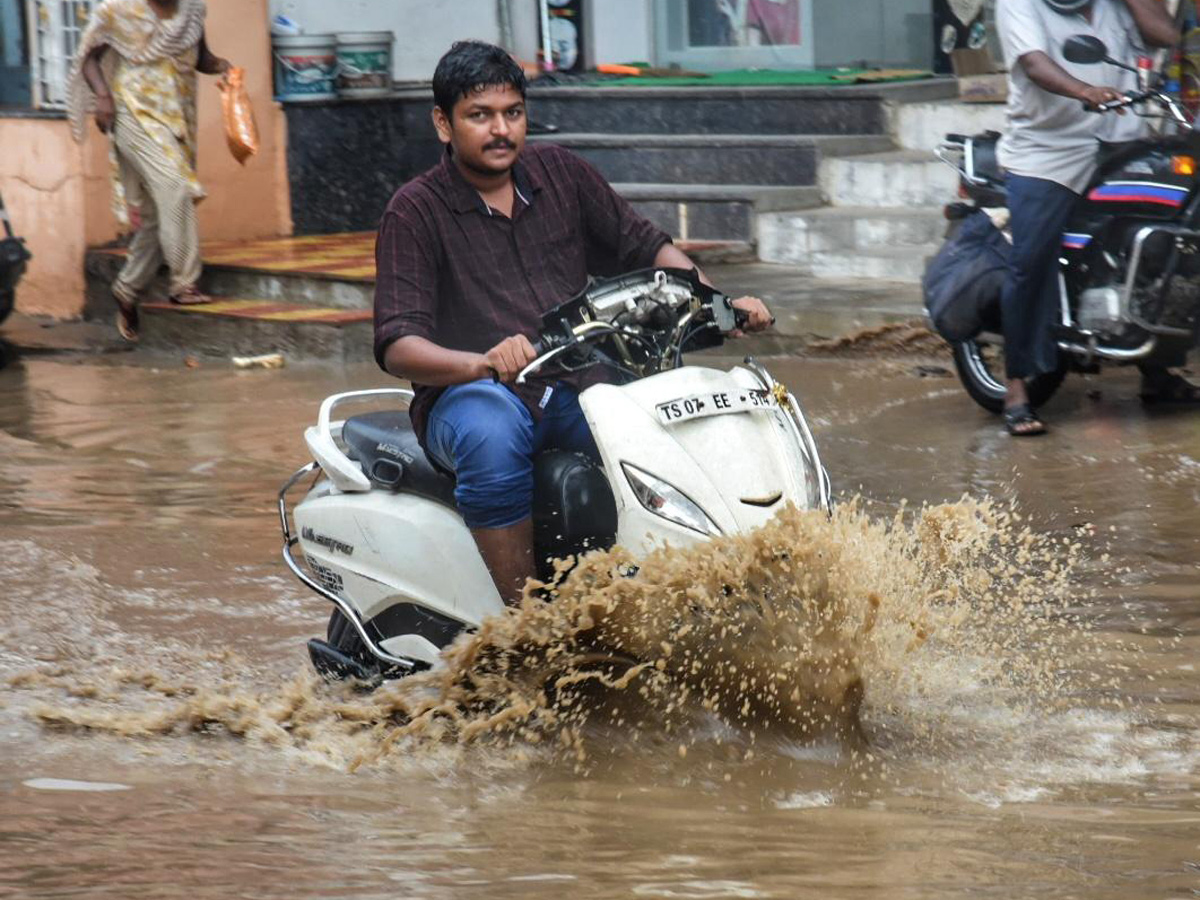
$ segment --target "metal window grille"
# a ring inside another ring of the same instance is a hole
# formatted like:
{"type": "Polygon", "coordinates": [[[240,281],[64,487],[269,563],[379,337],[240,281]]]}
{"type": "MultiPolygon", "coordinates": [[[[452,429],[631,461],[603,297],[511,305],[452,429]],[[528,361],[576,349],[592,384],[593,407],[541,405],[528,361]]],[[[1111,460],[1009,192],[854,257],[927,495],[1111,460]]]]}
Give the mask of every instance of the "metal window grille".
{"type": "Polygon", "coordinates": [[[29,12],[31,59],[33,71],[34,105],[40,108],[65,109],[68,78],[72,61],[91,10],[98,0],[26,0],[29,12]]]}

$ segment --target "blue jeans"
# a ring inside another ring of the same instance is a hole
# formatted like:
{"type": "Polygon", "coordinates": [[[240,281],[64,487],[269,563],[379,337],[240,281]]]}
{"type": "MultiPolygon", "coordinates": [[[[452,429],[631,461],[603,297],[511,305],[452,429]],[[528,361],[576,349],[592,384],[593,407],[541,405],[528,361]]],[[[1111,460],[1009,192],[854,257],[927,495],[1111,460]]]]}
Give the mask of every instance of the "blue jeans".
{"type": "Polygon", "coordinates": [[[1007,376],[1011,379],[1027,378],[1057,369],[1058,349],[1051,329],[1059,319],[1058,260],[1062,252],[1062,236],[1079,196],[1069,189],[1052,181],[1009,173],[1006,180],[1013,241],[1009,272],[1002,292],[1001,307],[1007,376]]]}
{"type": "Polygon", "coordinates": [[[440,395],[430,412],[426,429],[426,452],[439,464],[456,475],[455,499],[465,522],[471,528],[505,528],[523,521],[532,515],[534,477],[532,460],[542,450],[557,449],[583,452],[597,458],[599,454],[573,388],[557,383],[544,408],[540,421],[536,421],[518,397],[504,385],[488,380],[482,380],[450,387],[440,395]]]}

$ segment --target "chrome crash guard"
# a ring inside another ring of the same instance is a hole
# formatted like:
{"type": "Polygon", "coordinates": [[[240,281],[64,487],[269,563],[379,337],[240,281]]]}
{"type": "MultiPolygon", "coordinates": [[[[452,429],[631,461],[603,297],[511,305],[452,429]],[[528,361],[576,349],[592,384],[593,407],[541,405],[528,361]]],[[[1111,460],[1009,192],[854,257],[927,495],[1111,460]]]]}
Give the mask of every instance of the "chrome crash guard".
{"type": "MultiPolygon", "coordinates": [[[[1189,330],[1147,321],[1135,312],[1133,301],[1138,277],[1143,260],[1144,246],[1151,236],[1159,233],[1168,234],[1177,240],[1200,239],[1200,231],[1172,224],[1143,226],[1134,237],[1130,262],[1120,295],[1120,314],[1123,319],[1138,327],[1148,335],[1141,345],[1130,348],[1109,347],[1101,343],[1096,335],[1080,330],[1086,340],[1085,344],[1067,340],[1057,340],[1058,349],[1082,356],[1090,363],[1094,357],[1118,362],[1136,362],[1147,358],[1157,349],[1160,337],[1187,338],[1194,336],[1189,330]]],[[[1065,279],[1060,269],[1058,276],[1061,315],[1064,326],[1072,326],[1072,321],[1065,279]]]]}
{"type": "Polygon", "coordinates": [[[411,671],[418,667],[412,660],[392,655],[383,649],[368,633],[357,612],[346,601],[317,582],[304,570],[294,557],[293,549],[300,539],[291,533],[286,497],[296,484],[319,469],[317,462],[312,462],[296,471],[283,486],[278,495],[278,504],[283,540],[282,554],[285,564],[302,583],[335,606],[352,626],[370,653],[382,662],[411,671]]]}

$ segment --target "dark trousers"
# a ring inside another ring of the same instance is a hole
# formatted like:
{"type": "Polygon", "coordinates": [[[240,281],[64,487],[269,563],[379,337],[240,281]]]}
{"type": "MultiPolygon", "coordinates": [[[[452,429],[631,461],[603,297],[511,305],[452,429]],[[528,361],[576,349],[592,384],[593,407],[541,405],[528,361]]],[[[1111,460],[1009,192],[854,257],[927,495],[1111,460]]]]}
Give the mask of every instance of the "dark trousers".
{"type": "Polygon", "coordinates": [[[1002,294],[1002,316],[1007,377],[1028,378],[1053,371],[1057,366],[1057,347],[1051,329],[1060,319],[1058,274],[1062,237],[1079,195],[1067,188],[1052,181],[1009,173],[1006,180],[1013,242],[1009,271],[1002,294]]]}

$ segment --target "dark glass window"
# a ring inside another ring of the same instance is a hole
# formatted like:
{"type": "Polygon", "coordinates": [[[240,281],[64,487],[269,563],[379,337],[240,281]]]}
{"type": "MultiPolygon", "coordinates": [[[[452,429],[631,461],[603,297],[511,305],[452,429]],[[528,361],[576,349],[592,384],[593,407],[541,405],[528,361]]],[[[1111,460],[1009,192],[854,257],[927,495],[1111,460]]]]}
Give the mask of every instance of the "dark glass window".
{"type": "Polygon", "coordinates": [[[31,74],[28,41],[27,5],[25,0],[0,0],[0,106],[30,107],[32,101],[31,88],[31,74]]]}

